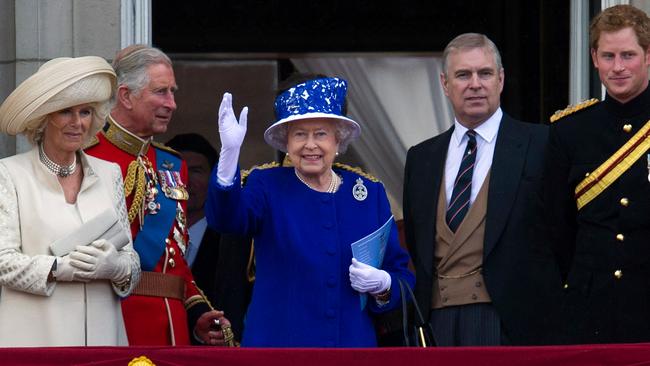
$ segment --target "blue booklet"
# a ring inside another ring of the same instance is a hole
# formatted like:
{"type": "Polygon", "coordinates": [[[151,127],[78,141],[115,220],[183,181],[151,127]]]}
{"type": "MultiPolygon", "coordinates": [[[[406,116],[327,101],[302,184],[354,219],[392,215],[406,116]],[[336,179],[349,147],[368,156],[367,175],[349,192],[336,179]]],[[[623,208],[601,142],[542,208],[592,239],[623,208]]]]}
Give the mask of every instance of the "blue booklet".
{"type": "MultiPolygon", "coordinates": [[[[389,236],[391,231],[393,220],[393,216],[390,216],[388,220],[378,229],[365,237],[351,244],[352,253],[354,258],[358,261],[376,268],[381,268],[383,261],[389,236]]],[[[362,311],[365,307],[367,302],[367,294],[360,294],[361,307],[362,311]]]]}

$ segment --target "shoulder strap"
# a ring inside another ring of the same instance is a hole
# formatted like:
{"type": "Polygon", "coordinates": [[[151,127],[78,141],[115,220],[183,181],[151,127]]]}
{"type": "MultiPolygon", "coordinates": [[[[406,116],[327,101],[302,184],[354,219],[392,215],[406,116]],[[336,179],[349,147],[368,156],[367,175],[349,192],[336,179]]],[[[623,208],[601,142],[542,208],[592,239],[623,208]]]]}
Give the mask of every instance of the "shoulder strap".
{"type": "Polygon", "coordinates": [[[158,142],[154,141],[152,141],[151,144],[160,150],[163,150],[178,157],[180,157],[180,153],[172,148],[168,146],[158,142]]]}
{"type": "Polygon", "coordinates": [[[398,278],[398,282],[400,287],[400,291],[402,300],[403,322],[403,328],[405,344],[407,346],[411,346],[410,343],[408,318],[408,310],[406,305],[407,301],[406,297],[409,295],[414,307],[416,318],[415,330],[416,332],[413,346],[424,347],[430,347],[435,346],[435,341],[433,337],[433,330],[430,323],[425,321],[416,299],[410,285],[401,278],[398,278]]]}
{"type": "Polygon", "coordinates": [[[595,98],[591,98],[574,105],[570,105],[564,109],[556,111],[550,118],[550,122],[553,123],[564,117],[591,106],[599,102],[599,100],[595,98]]]}

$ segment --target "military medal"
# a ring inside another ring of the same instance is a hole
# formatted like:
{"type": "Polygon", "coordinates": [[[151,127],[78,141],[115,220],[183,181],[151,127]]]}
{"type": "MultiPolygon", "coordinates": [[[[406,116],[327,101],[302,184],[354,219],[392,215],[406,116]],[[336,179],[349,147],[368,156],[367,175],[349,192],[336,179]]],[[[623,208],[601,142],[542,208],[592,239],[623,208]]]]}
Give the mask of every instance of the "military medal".
{"type": "Polygon", "coordinates": [[[183,183],[179,172],[175,171],[165,170],[159,170],[158,173],[160,181],[160,185],[166,197],[176,200],[187,200],[189,197],[185,184],[183,183]]]}
{"type": "Polygon", "coordinates": [[[187,249],[188,243],[185,242],[185,238],[184,234],[186,233],[186,218],[184,213],[180,202],[177,202],[175,219],[176,223],[173,228],[173,237],[176,242],[181,250],[183,255],[185,255],[187,249]]]}
{"type": "Polygon", "coordinates": [[[185,242],[181,233],[175,226],[173,229],[173,237],[180,249],[182,253],[182,255],[185,255],[186,249],[186,247],[185,242]]]}
{"type": "Polygon", "coordinates": [[[168,170],[172,170],[174,166],[174,163],[166,160],[164,160],[162,164],[161,164],[163,168],[168,170]]]}
{"type": "Polygon", "coordinates": [[[149,214],[153,214],[153,215],[157,214],[160,209],[160,204],[154,201],[149,201],[147,204],[147,209],[149,214]]]}
{"type": "Polygon", "coordinates": [[[357,178],[356,183],[353,187],[352,193],[354,198],[358,201],[363,201],[367,198],[368,192],[366,187],[363,183],[363,181],[361,178],[357,178]]]}
{"type": "Polygon", "coordinates": [[[185,231],[186,225],[186,218],[181,205],[182,204],[178,203],[176,209],[176,220],[178,225],[181,230],[185,231]]]}

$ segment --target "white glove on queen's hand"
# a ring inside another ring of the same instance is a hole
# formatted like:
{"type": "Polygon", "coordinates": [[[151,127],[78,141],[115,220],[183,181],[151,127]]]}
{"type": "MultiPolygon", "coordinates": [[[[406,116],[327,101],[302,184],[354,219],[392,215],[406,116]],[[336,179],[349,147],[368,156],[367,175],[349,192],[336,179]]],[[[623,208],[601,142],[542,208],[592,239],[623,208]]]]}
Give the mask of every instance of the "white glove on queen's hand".
{"type": "Polygon", "coordinates": [[[120,256],[114,245],[105,239],[100,239],[92,242],[90,245],[78,246],[75,251],[70,253],[70,264],[80,270],[74,274],[75,278],[91,280],[98,279],[103,279],[110,280],[114,282],[120,282],[126,279],[130,274],[130,266],[128,258],[120,256]]]}
{"type": "Polygon", "coordinates": [[[352,288],[361,293],[369,293],[373,295],[379,294],[387,290],[391,287],[391,276],[386,271],[377,269],[373,267],[358,261],[354,258],[352,258],[352,263],[349,268],[349,274],[352,288]]]}
{"type": "Polygon", "coordinates": [[[246,133],[247,127],[247,121],[248,107],[244,107],[241,112],[238,121],[235,116],[232,106],[232,94],[225,92],[219,110],[218,122],[221,145],[217,173],[217,177],[220,184],[227,186],[232,184],[236,171],[240,149],[246,133]]]}

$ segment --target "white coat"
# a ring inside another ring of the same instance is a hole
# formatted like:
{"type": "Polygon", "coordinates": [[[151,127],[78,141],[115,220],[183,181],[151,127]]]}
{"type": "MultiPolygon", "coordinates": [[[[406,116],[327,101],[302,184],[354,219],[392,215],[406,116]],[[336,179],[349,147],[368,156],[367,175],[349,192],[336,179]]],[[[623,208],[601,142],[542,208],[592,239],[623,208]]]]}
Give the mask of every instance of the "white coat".
{"type": "Polygon", "coordinates": [[[71,205],[65,201],[63,190],[56,178],[38,159],[38,149],[0,160],[0,284],[2,288],[0,296],[0,346],[40,346],[128,345],[121,311],[120,298],[128,295],[139,279],[140,267],[137,254],[133,249],[125,206],[121,173],[117,165],[80,153],[84,176],[76,203],[71,205]],[[88,282],[47,282],[48,275],[56,258],[50,253],[49,244],[80,228],[85,223],[109,207],[114,207],[122,225],[128,233],[130,243],[120,250],[120,255],[128,256],[131,266],[131,283],[129,288],[122,291],[105,279],[88,282]]]}

